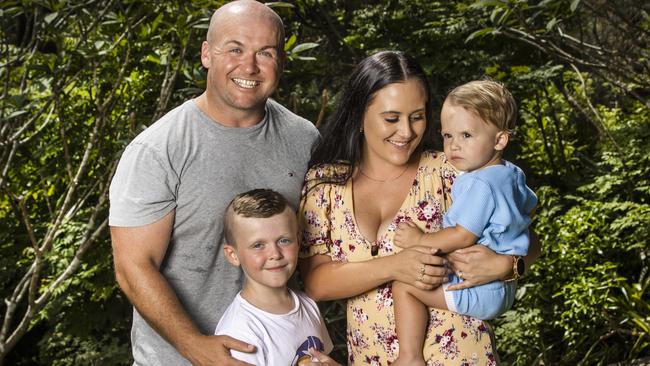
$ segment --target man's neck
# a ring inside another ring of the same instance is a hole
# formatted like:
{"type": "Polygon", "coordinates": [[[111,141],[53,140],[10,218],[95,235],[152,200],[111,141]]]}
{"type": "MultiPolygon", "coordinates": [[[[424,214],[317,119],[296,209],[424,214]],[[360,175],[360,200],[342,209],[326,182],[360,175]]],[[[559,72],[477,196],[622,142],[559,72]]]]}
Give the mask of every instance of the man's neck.
{"type": "Polygon", "coordinates": [[[258,285],[254,285],[247,281],[244,286],[241,292],[241,296],[252,305],[266,312],[274,314],[285,314],[291,311],[295,306],[293,297],[286,286],[279,288],[271,288],[258,285]]]}
{"type": "Polygon", "coordinates": [[[266,112],[263,105],[257,110],[253,111],[245,110],[235,110],[232,108],[220,108],[211,101],[207,91],[195,99],[195,103],[200,110],[211,118],[214,122],[222,125],[228,127],[242,128],[251,127],[262,121],[266,112]]]}

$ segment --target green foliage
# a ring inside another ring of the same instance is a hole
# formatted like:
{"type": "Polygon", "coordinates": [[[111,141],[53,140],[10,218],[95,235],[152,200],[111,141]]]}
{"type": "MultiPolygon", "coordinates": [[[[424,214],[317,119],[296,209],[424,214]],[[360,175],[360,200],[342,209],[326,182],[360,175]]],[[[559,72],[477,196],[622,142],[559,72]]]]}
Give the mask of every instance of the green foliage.
{"type": "MultiPolygon", "coordinates": [[[[269,4],[284,18],[287,32],[285,73],[275,98],[315,123],[324,123],[352,67],[363,57],[380,49],[399,48],[417,57],[428,72],[438,108],[448,90],[463,82],[485,76],[506,82],[520,105],[519,124],[507,152],[508,158],[523,166],[541,201],[533,224],[542,241],[542,255],[518,288],[516,307],[495,322],[497,342],[503,364],[607,364],[650,355],[650,305],[647,239],[650,235],[650,122],[647,7],[639,0],[611,2],[593,0],[553,1],[471,1],[377,0],[370,6],[361,1],[304,0],[269,4]]],[[[208,0],[153,2],[86,0],[83,4],[60,1],[6,1],[0,11],[1,42],[0,158],[0,295],[6,300],[23,287],[11,326],[15,329],[33,298],[50,294],[34,314],[27,318],[29,326],[4,362],[12,365],[130,364],[129,335],[131,309],[114,284],[107,227],[106,188],[121,150],[134,136],[174,106],[203,92],[205,75],[197,58],[212,10],[224,2],[208,0]],[[35,262],[39,265],[33,290],[21,286],[35,262]]],[[[322,305],[336,346],[335,358],[345,360],[345,319],[339,302],[322,305]]],[[[6,315],[7,302],[0,309],[6,315]]]]}
{"type": "MultiPolygon", "coordinates": [[[[526,364],[541,360],[546,363],[577,364],[608,363],[625,360],[648,354],[647,324],[650,319],[648,284],[648,238],[650,234],[650,207],[647,187],[650,170],[648,159],[650,148],[639,141],[647,141],[648,111],[634,103],[631,113],[624,116],[620,110],[600,107],[605,124],[611,127],[614,136],[628,145],[620,147],[626,154],[611,151],[613,143],[605,141],[600,146],[598,163],[589,171],[584,171],[576,178],[582,183],[567,193],[547,186],[538,191],[542,205],[535,220],[535,228],[541,234],[544,247],[542,258],[533,270],[520,294],[518,310],[501,320],[498,338],[515,364],[526,364]],[[519,329],[521,318],[530,318],[536,325],[523,331],[519,329]]],[[[587,139],[574,134],[572,145],[587,139]]],[[[540,161],[539,172],[546,161],[540,161]]],[[[568,132],[571,128],[561,128],[568,132]]]]}
{"type": "MultiPolygon", "coordinates": [[[[5,82],[0,107],[3,123],[0,133],[0,232],[2,297],[17,304],[14,314],[3,304],[8,333],[0,341],[5,346],[6,337],[36,339],[39,345],[38,362],[45,364],[85,364],[128,363],[128,321],[130,314],[128,303],[121,299],[114,280],[107,231],[107,188],[120,151],[133,136],[169,108],[189,96],[193,79],[183,79],[178,75],[197,75],[199,68],[195,55],[201,43],[194,42],[195,27],[205,23],[210,12],[181,3],[150,4],[91,1],[81,6],[64,2],[16,2],[2,11],[3,59],[2,78],[5,82]]],[[[10,342],[8,347],[18,347],[6,362],[18,364],[27,359],[34,361],[34,350],[24,351],[22,345],[10,342]]]]}

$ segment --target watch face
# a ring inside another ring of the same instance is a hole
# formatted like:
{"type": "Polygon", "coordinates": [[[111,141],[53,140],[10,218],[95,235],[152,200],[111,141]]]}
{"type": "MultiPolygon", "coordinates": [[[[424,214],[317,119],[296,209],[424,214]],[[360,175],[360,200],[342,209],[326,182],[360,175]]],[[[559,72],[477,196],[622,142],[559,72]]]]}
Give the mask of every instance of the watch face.
{"type": "Polygon", "coordinates": [[[517,261],[517,271],[519,275],[520,276],[522,276],[524,274],[525,270],[525,261],[522,259],[524,258],[519,257],[517,261]]]}

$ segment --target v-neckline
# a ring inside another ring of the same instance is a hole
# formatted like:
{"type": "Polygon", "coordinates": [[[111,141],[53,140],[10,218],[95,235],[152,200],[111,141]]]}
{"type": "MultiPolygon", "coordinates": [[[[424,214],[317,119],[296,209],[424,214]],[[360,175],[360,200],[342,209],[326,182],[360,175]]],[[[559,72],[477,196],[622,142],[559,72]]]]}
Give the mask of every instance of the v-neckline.
{"type": "Polygon", "coordinates": [[[419,157],[415,175],[401,203],[390,222],[383,231],[377,231],[375,240],[370,241],[361,231],[356,218],[356,209],[354,201],[354,196],[353,179],[348,179],[346,192],[347,198],[351,204],[351,217],[354,228],[355,234],[372,247],[379,244],[381,238],[385,238],[391,225],[394,224],[397,219],[399,214],[403,209],[406,204],[408,199],[411,194],[412,189],[420,174],[422,164],[424,160],[425,152],[422,152],[419,157]]]}

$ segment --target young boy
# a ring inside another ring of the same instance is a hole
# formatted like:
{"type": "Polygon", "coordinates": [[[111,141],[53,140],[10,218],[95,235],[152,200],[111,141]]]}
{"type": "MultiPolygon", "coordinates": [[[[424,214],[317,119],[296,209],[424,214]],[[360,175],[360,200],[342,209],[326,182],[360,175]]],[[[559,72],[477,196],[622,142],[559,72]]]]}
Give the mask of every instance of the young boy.
{"type": "Polygon", "coordinates": [[[255,365],[298,365],[305,361],[311,361],[310,348],[327,353],[331,351],[332,343],[316,303],[304,294],[287,288],[287,283],[296,268],[298,248],[296,215],[282,195],[269,189],[256,189],[238,195],[231,202],[226,210],[224,226],[226,243],[224,250],[225,257],[232,265],[241,266],[245,276],[245,282],[243,288],[222,316],[215,331],[215,335],[228,335],[256,346],[257,352],[249,354],[231,350],[233,357],[255,365]]]}
{"type": "MultiPolygon", "coordinates": [[[[452,190],[452,204],[443,219],[444,229],[435,233],[424,233],[410,221],[401,223],[395,235],[395,244],[404,248],[416,245],[424,245],[437,248],[446,253],[478,243],[485,245],[498,253],[524,257],[528,252],[530,215],[537,202],[535,194],[526,186],[524,173],[515,165],[501,158],[516,121],[516,104],[510,92],[501,84],[491,81],[473,81],[453,89],[445,100],[441,113],[441,130],[446,158],[459,170],[464,172],[456,178],[452,190]]],[[[431,291],[424,291],[402,283],[394,283],[392,290],[395,303],[396,325],[399,343],[399,357],[393,365],[425,365],[422,353],[428,318],[427,306],[448,310],[486,320],[495,318],[510,308],[514,300],[516,281],[496,281],[483,285],[455,291],[446,291],[447,286],[458,283],[462,280],[462,273],[450,276],[450,283],[431,291]]],[[[516,264],[521,258],[514,257],[516,264]]]]}

